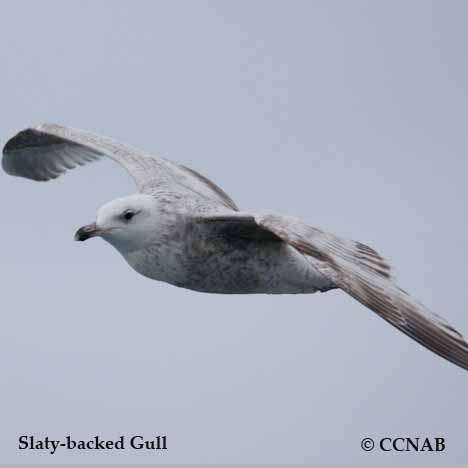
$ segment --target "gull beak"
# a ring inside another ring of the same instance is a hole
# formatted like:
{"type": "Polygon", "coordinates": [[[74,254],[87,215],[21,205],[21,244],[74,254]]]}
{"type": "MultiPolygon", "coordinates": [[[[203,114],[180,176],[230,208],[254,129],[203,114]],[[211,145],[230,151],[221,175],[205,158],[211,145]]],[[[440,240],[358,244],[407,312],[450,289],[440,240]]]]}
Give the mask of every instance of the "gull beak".
{"type": "Polygon", "coordinates": [[[76,232],[74,238],[77,241],[84,241],[92,237],[94,237],[99,236],[102,232],[102,230],[97,227],[96,223],[93,223],[79,228],[76,232]]]}

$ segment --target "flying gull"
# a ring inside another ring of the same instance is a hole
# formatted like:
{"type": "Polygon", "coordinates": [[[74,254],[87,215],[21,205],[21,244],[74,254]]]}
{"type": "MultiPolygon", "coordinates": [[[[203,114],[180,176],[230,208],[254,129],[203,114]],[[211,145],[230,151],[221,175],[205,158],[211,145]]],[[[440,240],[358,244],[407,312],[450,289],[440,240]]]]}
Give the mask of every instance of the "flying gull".
{"type": "Polygon", "coordinates": [[[462,336],[441,317],[433,313],[416,301],[396,284],[390,265],[373,249],[359,242],[346,240],[306,224],[299,219],[275,214],[264,214],[240,211],[231,198],[209,179],[189,168],[88,132],[52,124],[44,124],[20,132],[8,141],[3,150],[2,167],[8,174],[40,181],[55,179],[67,170],[105,156],[124,166],[136,183],[139,193],[111,201],[98,210],[95,222],[77,230],[75,239],[81,241],[94,237],[101,237],[115,247],[135,271],[147,277],[200,292],[231,294],[267,293],[272,294],[307,294],[339,288],[375,312],[392,325],[438,355],[468,370],[468,345],[462,336]]]}

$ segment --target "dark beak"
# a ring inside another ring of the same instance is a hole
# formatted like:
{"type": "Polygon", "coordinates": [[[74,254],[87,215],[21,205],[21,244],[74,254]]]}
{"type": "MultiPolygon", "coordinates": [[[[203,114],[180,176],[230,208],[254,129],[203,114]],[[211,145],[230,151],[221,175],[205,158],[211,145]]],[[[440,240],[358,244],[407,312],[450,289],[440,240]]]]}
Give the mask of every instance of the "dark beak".
{"type": "Polygon", "coordinates": [[[96,222],[91,224],[87,225],[80,228],[76,231],[74,238],[77,241],[84,241],[92,237],[98,236],[101,232],[99,228],[96,226],[96,222]]]}

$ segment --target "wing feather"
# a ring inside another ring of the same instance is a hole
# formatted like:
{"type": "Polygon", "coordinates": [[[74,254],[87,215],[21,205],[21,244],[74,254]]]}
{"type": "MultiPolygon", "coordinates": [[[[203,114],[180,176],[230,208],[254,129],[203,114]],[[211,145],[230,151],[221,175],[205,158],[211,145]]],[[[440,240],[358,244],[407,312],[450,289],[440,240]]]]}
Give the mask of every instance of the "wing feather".
{"type": "Polygon", "coordinates": [[[209,216],[198,221],[217,223],[220,234],[244,237],[266,241],[278,240],[288,243],[309,258],[315,267],[336,286],[370,309],[398,329],[435,353],[463,368],[468,370],[468,345],[462,335],[451,326],[440,316],[431,312],[397,285],[390,265],[378,252],[362,243],[343,239],[306,224],[295,218],[273,215],[257,215],[246,213],[236,213],[231,215],[209,216]]]}
{"type": "Polygon", "coordinates": [[[213,182],[192,170],[165,159],[128,146],[106,137],[96,135],[85,131],[52,124],[43,124],[38,126],[21,131],[7,142],[3,150],[2,167],[8,174],[40,181],[45,181],[57,178],[68,170],[84,165],[103,157],[108,157],[124,167],[133,178],[140,192],[151,194],[158,191],[186,192],[231,209],[237,212],[237,207],[229,196],[213,182]]]}
{"type": "Polygon", "coordinates": [[[255,221],[263,228],[267,228],[303,253],[315,259],[314,265],[340,288],[404,333],[435,353],[463,368],[468,370],[468,345],[463,336],[450,325],[440,316],[433,313],[415,300],[395,283],[390,266],[377,252],[363,244],[341,239],[333,235],[307,225],[297,219],[272,215],[254,217],[255,221]]]}

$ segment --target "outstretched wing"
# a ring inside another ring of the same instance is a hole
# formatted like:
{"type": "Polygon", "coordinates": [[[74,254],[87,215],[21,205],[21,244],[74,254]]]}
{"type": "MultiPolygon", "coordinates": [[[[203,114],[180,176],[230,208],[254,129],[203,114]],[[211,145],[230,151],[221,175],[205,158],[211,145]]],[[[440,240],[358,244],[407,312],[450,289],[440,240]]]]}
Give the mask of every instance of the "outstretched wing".
{"type": "Polygon", "coordinates": [[[433,313],[406,293],[395,283],[390,266],[375,250],[361,243],[342,239],[306,224],[294,218],[274,215],[247,215],[237,213],[230,216],[219,216],[205,218],[205,222],[220,223],[222,231],[231,235],[253,236],[257,239],[268,239],[274,236],[289,244],[305,255],[311,258],[315,267],[338,287],[375,312],[391,324],[430,350],[468,371],[468,345],[461,334],[452,327],[441,317],[433,313]]]}
{"type": "Polygon", "coordinates": [[[108,138],[83,131],[53,124],[43,124],[33,128],[29,128],[20,132],[8,141],[3,150],[2,167],[8,174],[40,181],[45,181],[56,178],[68,170],[106,156],[123,166],[133,178],[140,192],[150,194],[158,190],[189,191],[195,195],[203,197],[237,211],[236,205],[227,194],[207,178],[190,169],[167,160],[130,147],[108,138]]]}

